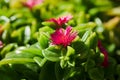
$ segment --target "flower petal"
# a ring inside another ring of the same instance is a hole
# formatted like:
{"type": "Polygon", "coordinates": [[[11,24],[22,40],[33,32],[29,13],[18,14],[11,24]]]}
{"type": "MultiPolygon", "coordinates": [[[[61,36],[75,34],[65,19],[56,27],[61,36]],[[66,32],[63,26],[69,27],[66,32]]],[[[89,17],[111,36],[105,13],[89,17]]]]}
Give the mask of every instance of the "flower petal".
{"type": "Polygon", "coordinates": [[[70,15],[66,16],[60,17],[58,19],[52,18],[49,20],[47,21],[54,22],[57,26],[59,28],[63,26],[61,25],[63,25],[69,21],[71,18],[72,20],[72,16],[70,15]]]}
{"type": "Polygon", "coordinates": [[[44,1],[42,0],[26,0],[28,1],[22,4],[30,8],[31,9],[35,6],[42,3],[44,1]]]}
{"type": "Polygon", "coordinates": [[[74,40],[77,35],[77,32],[76,31],[72,31],[72,27],[68,26],[65,31],[63,28],[60,28],[58,29],[52,34],[51,35],[52,44],[59,45],[63,45],[65,47],[69,45],[70,45],[70,44],[73,40],[73,38],[74,40]]]}

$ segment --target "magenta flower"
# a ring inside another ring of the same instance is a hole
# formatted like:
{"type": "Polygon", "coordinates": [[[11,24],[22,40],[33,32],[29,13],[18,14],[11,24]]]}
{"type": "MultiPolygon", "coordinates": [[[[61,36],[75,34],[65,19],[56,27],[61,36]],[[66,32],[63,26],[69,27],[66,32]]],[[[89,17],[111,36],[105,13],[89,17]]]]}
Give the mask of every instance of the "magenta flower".
{"type": "Polygon", "coordinates": [[[68,26],[65,31],[63,28],[60,28],[58,29],[52,34],[51,35],[52,44],[59,45],[61,45],[65,47],[69,45],[70,45],[70,43],[74,40],[77,35],[77,32],[72,30],[72,27],[68,26]]]}
{"type": "Polygon", "coordinates": [[[100,40],[98,40],[98,46],[99,50],[103,53],[104,57],[104,62],[103,60],[102,66],[107,67],[108,65],[108,53],[104,47],[103,48],[102,44],[100,40]]]}
{"type": "Polygon", "coordinates": [[[44,1],[42,0],[27,0],[27,2],[23,3],[24,5],[31,9],[35,6],[42,3],[44,1]]]}
{"type": "Polygon", "coordinates": [[[0,42],[0,48],[4,47],[3,46],[3,44],[1,40],[0,42]]]}
{"type": "Polygon", "coordinates": [[[71,19],[72,19],[72,16],[70,15],[66,16],[60,17],[58,19],[52,18],[49,20],[47,21],[52,22],[56,24],[58,28],[62,27],[62,25],[66,23],[71,19]]]}

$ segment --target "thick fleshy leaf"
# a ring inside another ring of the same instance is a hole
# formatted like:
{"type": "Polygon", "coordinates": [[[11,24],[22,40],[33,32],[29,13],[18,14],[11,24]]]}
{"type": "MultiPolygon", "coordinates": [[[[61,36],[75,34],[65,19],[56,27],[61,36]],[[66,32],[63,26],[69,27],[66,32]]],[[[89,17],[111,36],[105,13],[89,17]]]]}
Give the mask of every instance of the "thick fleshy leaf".
{"type": "Polygon", "coordinates": [[[10,43],[12,44],[9,44],[2,49],[0,53],[2,56],[3,57],[9,52],[12,50],[13,50],[19,46],[15,43],[10,43]]]}
{"type": "Polygon", "coordinates": [[[34,60],[29,58],[12,58],[8,59],[2,59],[0,62],[0,66],[8,64],[15,64],[20,63],[18,64],[30,63],[34,63],[34,60]]]}
{"type": "Polygon", "coordinates": [[[89,49],[90,48],[95,49],[97,45],[97,40],[98,42],[97,37],[97,36],[95,32],[93,32],[88,38],[85,43],[89,49]]]}
{"type": "Polygon", "coordinates": [[[70,56],[74,54],[75,52],[76,51],[72,48],[73,47],[67,46],[67,51],[66,56],[70,56]]]}
{"type": "Polygon", "coordinates": [[[63,69],[64,68],[68,66],[75,66],[74,56],[75,52],[75,51],[72,47],[68,46],[67,46],[67,51],[68,52],[64,51],[62,56],[59,58],[61,59],[60,61],[60,65],[63,69]]]}
{"type": "Polygon", "coordinates": [[[57,50],[57,46],[51,46],[46,49],[42,51],[42,53],[46,59],[51,60],[49,61],[54,61],[55,62],[60,60],[61,52],[62,51],[58,48],[57,50]]]}
{"type": "Polygon", "coordinates": [[[5,59],[18,58],[32,58],[36,56],[43,57],[42,52],[40,49],[30,48],[21,47],[16,50],[11,52],[10,51],[7,55],[6,53],[5,59]]]}
{"type": "Polygon", "coordinates": [[[101,18],[96,18],[95,21],[97,25],[96,30],[98,32],[103,32],[104,30],[104,28],[101,20],[99,19],[101,18]]]}
{"type": "Polygon", "coordinates": [[[87,58],[88,56],[88,51],[89,51],[87,46],[86,46],[84,42],[80,41],[77,41],[72,43],[72,48],[74,48],[76,54],[80,54],[80,58],[83,59],[87,58]]]}
{"type": "Polygon", "coordinates": [[[81,39],[81,41],[85,42],[89,36],[91,32],[91,30],[89,30],[85,32],[81,39]]]}
{"type": "Polygon", "coordinates": [[[39,32],[42,32],[49,33],[53,32],[53,29],[52,28],[48,26],[45,26],[41,28],[40,27],[39,32]]]}
{"type": "Polygon", "coordinates": [[[49,43],[49,38],[46,36],[48,35],[43,32],[40,32],[39,34],[38,41],[40,45],[41,48],[44,49],[48,47],[49,43]]]}
{"type": "Polygon", "coordinates": [[[41,67],[46,63],[47,59],[45,58],[37,57],[32,58],[34,59],[37,64],[41,67]]]}
{"type": "Polygon", "coordinates": [[[88,72],[91,79],[94,80],[104,80],[104,73],[103,69],[99,68],[94,68],[90,70],[88,71],[90,72],[88,72]]]}

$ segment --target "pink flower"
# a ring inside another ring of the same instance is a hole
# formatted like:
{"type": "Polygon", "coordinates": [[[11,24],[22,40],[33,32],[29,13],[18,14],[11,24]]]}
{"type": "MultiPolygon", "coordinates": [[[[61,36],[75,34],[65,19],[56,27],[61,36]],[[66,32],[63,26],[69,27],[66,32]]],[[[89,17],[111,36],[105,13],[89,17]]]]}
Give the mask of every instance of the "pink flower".
{"type": "Polygon", "coordinates": [[[0,48],[4,47],[3,46],[3,44],[1,40],[0,42],[0,48]]]}
{"type": "Polygon", "coordinates": [[[104,62],[103,60],[102,66],[107,67],[108,65],[108,53],[102,45],[101,41],[99,39],[98,41],[98,46],[99,50],[103,53],[104,57],[104,62]]]}
{"type": "Polygon", "coordinates": [[[60,17],[58,19],[52,18],[49,20],[47,20],[56,24],[58,28],[62,27],[62,25],[66,23],[71,19],[72,19],[72,16],[71,15],[60,17]]]}
{"type": "Polygon", "coordinates": [[[58,29],[52,34],[51,35],[52,44],[59,45],[63,45],[65,47],[69,45],[70,45],[70,43],[74,40],[77,35],[77,32],[72,30],[72,27],[68,26],[65,31],[63,28],[60,28],[58,29]]]}
{"type": "Polygon", "coordinates": [[[35,6],[42,3],[44,1],[42,0],[27,0],[27,2],[23,3],[23,4],[31,9],[35,6]]]}

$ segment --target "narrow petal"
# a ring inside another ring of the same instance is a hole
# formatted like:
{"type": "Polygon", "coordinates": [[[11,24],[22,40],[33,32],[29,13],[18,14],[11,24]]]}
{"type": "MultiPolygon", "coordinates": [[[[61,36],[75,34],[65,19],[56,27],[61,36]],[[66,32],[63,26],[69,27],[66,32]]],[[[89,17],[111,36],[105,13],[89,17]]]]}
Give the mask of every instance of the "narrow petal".
{"type": "Polygon", "coordinates": [[[59,28],[63,26],[61,25],[64,25],[66,23],[71,19],[72,19],[72,16],[70,15],[66,16],[60,17],[58,19],[52,18],[49,20],[48,21],[55,23],[58,29],[59,28]]]}
{"type": "Polygon", "coordinates": [[[77,35],[77,32],[76,31],[72,31],[72,27],[68,26],[65,31],[63,28],[60,28],[58,29],[52,34],[51,35],[52,44],[57,45],[61,45],[65,47],[69,45],[70,45],[70,43],[74,40],[77,35]]]}
{"type": "Polygon", "coordinates": [[[69,26],[66,28],[65,35],[69,35],[72,29],[72,28],[73,27],[69,26]]]}

